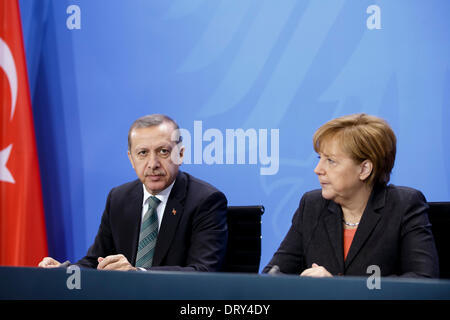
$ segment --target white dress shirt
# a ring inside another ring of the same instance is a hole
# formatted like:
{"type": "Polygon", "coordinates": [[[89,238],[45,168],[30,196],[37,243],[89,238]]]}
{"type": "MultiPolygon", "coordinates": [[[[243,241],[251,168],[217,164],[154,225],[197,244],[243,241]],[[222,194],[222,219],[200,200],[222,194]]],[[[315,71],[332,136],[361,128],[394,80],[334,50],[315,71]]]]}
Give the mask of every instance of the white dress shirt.
{"type": "MultiPolygon", "coordinates": [[[[173,186],[175,182],[175,180],[173,183],[156,195],[153,196],[157,197],[161,201],[156,210],[157,211],[158,221],[158,230],[160,229],[163,216],[168,199],[173,186]]],[[[142,208],[142,221],[143,219],[145,214],[148,210],[148,205],[149,207],[148,200],[149,198],[152,194],[149,193],[145,187],[144,183],[143,185],[143,192],[144,192],[142,208]]],[[[140,267],[136,268],[141,271],[148,271],[144,268],[140,267]]]]}
{"type": "MultiPolygon", "coordinates": [[[[161,202],[156,209],[158,218],[158,230],[160,229],[163,216],[164,212],[170,193],[175,182],[175,181],[165,189],[163,190],[159,193],[155,195],[154,196],[158,198],[161,202]]],[[[144,184],[143,183],[143,188],[144,194],[142,208],[142,218],[143,220],[145,214],[148,210],[149,204],[148,205],[148,200],[151,195],[146,189],[144,184]]]]}

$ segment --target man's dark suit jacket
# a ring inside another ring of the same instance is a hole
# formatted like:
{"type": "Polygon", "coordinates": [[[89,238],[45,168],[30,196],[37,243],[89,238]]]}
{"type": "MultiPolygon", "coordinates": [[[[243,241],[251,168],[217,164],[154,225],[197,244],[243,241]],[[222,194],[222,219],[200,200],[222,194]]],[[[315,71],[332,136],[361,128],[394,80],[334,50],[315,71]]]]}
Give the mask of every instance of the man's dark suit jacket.
{"type": "Polygon", "coordinates": [[[344,275],[367,276],[374,272],[368,273],[367,268],[371,265],[379,266],[382,276],[439,277],[437,253],[427,213],[428,207],[425,198],[421,192],[410,188],[391,185],[374,188],[362,217],[345,261],[344,262],[342,211],[340,206],[332,201],[323,198],[320,190],[315,190],[304,194],[294,215],[290,229],[269,264],[264,268],[263,272],[268,272],[273,266],[277,265],[282,273],[299,274],[314,263],[324,267],[333,275],[344,275]]]}
{"type": "MultiPolygon", "coordinates": [[[[223,193],[207,183],[195,178],[188,174],[180,171],[177,177],[168,199],[161,224],[154,253],[152,270],[207,271],[219,271],[225,255],[227,240],[227,200],[223,193]]],[[[143,185],[138,179],[112,189],[109,193],[99,229],[93,245],[89,249],[86,256],[76,263],[81,266],[95,268],[98,266],[97,258],[117,254],[123,254],[131,264],[135,265],[141,221],[143,197],[143,185]]]]}

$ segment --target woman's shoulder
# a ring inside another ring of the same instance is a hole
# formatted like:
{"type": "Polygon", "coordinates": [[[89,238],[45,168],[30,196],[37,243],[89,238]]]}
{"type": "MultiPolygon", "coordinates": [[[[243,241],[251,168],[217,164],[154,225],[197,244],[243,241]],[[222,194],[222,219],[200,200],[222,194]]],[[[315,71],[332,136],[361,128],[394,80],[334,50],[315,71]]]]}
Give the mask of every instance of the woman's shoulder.
{"type": "Polygon", "coordinates": [[[420,205],[421,206],[426,206],[427,200],[423,193],[419,190],[411,187],[403,186],[399,186],[390,184],[386,188],[386,198],[385,196],[386,205],[392,205],[409,208],[408,207],[420,205]]]}
{"type": "Polygon", "coordinates": [[[314,190],[308,191],[304,193],[302,197],[302,201],[321,201],[325,200],[322,196],[322,190],[320,189],[316,189],[314,190]]]}
{"type": "Polygon", "coordinates": [[[405,186],[399,186],[391,184],[386,187],[387,192],[391,195],[392,195],[403,198],[415,198],[419,197],[421,198],[425,198],[423,194],[420,190],[411,187],[405,186]]]}
{"type": "Polygon", "coordinates": [[[307,208],[309,212],[310,211],[321,210],[323,207],[328,205],[329,201],[323,198],[321,189],[315,189],[317,190],[312,190],[304,193],[300,201],[299,207],[302,209],[307,208]]]}
{"type": "Polygon", "coordinates": [[[322,189],[313,189],[315,190],[308,191],[304,193],[304,196],[317,197],[321,197],[322,189]]]}

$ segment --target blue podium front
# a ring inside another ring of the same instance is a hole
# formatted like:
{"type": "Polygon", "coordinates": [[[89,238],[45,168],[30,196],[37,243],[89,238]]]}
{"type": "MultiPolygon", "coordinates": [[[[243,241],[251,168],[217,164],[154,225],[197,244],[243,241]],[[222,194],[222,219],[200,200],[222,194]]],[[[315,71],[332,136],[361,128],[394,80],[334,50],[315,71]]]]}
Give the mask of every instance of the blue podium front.
{"type": "Polygon", "coordinates": [[[275,276],[250,274],[214,273],[147,272],[133,272],[103,271],[74,268],[62,269],[64,268],[49,269],[13,267],[0,267],[0,299],[5,300],[152,300],[450,300],[450,281],[434,279],[415,279],[383,278],[379,279],[378,285],[374,286],[370,277],[339,277],[318,279],[287,275],[279,275],[275,276]]]}

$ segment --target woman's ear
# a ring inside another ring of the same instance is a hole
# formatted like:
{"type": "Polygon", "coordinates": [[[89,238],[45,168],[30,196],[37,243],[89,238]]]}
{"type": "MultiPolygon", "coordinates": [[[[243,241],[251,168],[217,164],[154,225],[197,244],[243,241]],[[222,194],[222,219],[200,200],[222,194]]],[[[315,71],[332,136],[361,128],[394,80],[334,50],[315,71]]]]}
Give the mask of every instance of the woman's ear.
{"type": "Polygon", "coordinates": [[[363,181],[365,181],[371,174],[373,170],[373,163],[369,160],[364,160],[360,165],[361,170],[360,173],[360,179],[363,181]]]}

